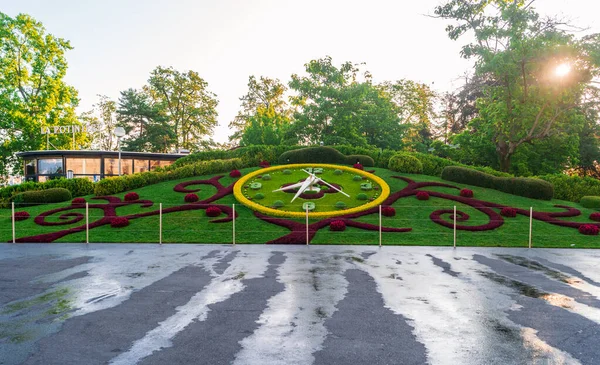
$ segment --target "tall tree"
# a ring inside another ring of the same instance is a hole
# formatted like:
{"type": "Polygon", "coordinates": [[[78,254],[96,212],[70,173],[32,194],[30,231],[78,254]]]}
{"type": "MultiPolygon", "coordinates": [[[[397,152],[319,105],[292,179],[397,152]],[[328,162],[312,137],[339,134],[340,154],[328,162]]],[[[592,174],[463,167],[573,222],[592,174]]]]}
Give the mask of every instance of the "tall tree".
{"type": "Polygon", "coordinates": [[[598,73],[598,59],[593,57],[598,45],[593,45],[597,38],[578,40],[560,28],[561,23],[552,19],[542,19],[531,6],[533,2],[496,0],[451,0],[435,9],[436,16],[457,22],[446,28],[450,39],[457,39],[468,32],[474,33],[474,42],[462,47],[462,57],[476,59],[476,74],[493,82],[484,88],[484,95],[476,102],[480,118],[492,127],[483,129],[492,132],[491,138],[496,150],[500,167],[504,172],[511,168],[511,158],[524,143],[532,143],[560,134],[573,127],[573,123],[581,119],[576,117],[577,107],[592,77],[598,73]],[[555,72],[558,66],[564,72],[560,77],[555,72]]]}
{"type": "MultiPolygon", "coordinates": [[[[78,124],[74,109],[78,102],[76,90],[63,81],[67,68],[65,53],[72,48],[68,41],[48,34],[42,24],[26,14],[20,14],[13,18],[0,11],[0,176],[8,176],[9,167],[13,167],[16,174],[20,169],[20,163],[13,154],[18,151],[43,149],[46,138],[41,133],[41,127],[78,124]]],[[[67,135],[56,135],[51,142],[58,148],[71,148],[71,137],[67,135]]],[[[85,144],[85,136],[78,136],[77,144],[85,144]]]]}
{"type": "Polygon", "coordinates": [[[85,112],[80,116],[80,120],[86,123],[88,128],[88,134],[92,148],[107,151],[113,151],[117,149],[117,138],[115,137],[113,132],[117,125],[117,118],[116,113],[117,107],[116,102],[104,95],[98,95],[99,101],[92,106],[92,110],[85,112]]]}
{"type": "Polygon", "coordinates": [[[218,125],[217,118],[218,114],[216,110],[218,102],[215,94],[208,90],[208,83],[204,80],[195,71],[180,72],[170,67],[166,68],[160,66],[152,71],[149,79],[148,92],[156,106],[166,118],[176,136],[175,149],[184,148],[192,150],[198,149],[203,139],[212,135],[214,128],[218,125]]]}
{"type": "MultiPolygon", "coordinates": [[[[254,75],[249,77],[248,86],[248,92],[240,98],[241,104],[241,109],[233,121],[229,123],[229,128],[233,130],[233,134],[229,137],[230,141],[239,141],[243,144],[257,144],[256,141],[265,141],[265,136],[259,137],[257,128],[263,127],[269,129],[271,134],[274,130],[282,131],[282,126],[290,122],[291,116],[291,111],[285,99],[286,86],[277,79],[273,79],[261,76],[258,80],[254,75]]],[[[270,137],[266,137],[266,140],[272,140],[272,144],[279,144],[282,140],[276,141],[270,137]]]]}

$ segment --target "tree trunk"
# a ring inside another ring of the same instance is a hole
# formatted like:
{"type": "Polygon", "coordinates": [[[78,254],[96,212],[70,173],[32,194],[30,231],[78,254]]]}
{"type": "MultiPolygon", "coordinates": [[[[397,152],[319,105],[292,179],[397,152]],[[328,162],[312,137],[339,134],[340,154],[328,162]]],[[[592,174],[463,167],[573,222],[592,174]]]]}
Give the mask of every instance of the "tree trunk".
{"type": "Polygon", "coordinates": [[[505,155],[501,155],[499,156],[500,162],[500,168],[502,172],[509,172],[510,167],[511,163],[511,155],[507,154],[505,155]]]}

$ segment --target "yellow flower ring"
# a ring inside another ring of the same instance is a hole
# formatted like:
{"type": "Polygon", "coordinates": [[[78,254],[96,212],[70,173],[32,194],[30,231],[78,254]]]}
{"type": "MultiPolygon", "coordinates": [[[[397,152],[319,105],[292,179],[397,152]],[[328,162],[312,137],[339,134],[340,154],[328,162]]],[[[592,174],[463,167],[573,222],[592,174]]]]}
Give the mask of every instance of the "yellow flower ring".
{"type": "Polygon", "coordinates": [[[234,186],[233,192],[236,199],[241,203],[252,210],[254,210],[272,216],[294,218],[302,218],[306,217],[306,212],[294,212],[275,209],[258,204],[246,198],[242,191],[243,186],[251,179],[259,175],[263,175],[270,172],[287,169],[293,169],[314,167],[337,169],[343,170],[372,179],[381,187],[381,194],[374,200],[363,205],[357,207],[341,210],[308,213],[309,218],[327,218],[354,213],[366,210],[377,206],[383,203],[390,193],[390,189],[388,185],[384,180],[373,174],[347,166],[327,164],[291,164],[289,165],[282,165],[265,168],[252,172],[242,177],[234,186]]]}

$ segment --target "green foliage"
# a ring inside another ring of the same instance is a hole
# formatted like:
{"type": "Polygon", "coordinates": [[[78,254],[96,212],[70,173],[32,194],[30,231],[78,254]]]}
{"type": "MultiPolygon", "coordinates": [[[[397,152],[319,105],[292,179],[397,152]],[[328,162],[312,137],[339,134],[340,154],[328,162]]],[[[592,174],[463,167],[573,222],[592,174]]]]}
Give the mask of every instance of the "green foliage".
{"type": "Polygon", "coordinates": [[[260,193],[258,193],[254,195],[254,199],[256,200],[260,200],[265,198],[264,194],[260,193]]]}
{"type": "Polygon", "coordinates": [[[54,188],[63,188],[69,190],[72,196],[75,197],[88,195],[93,193],[94,189],[94,184],[89,179],[83,178],[78,178],[70,179],[60,178],[41,183],[31,182],[27,182],[17,185],[10,186],[0,189],[0,207],[7,207],[11,201],[11,197],[16,194],[28,191],[33,191],[44,190],[54,188]]]}
{"type": "Polygon", "coordinates": [[[283,201],[279,200],[275,200],[277,201],[274,201],[272,206],[275,208],[280,208],[284,206],[285,205],[283,201]]]}
{"type": "Polygon", "coordinates": [[[283,175],[289,175],[293,172],[292,171],[288,169],[284,169],[282,172],[283,175]]]}
{"type": "Polygon", "coordinates": [[[201,161],[165,171],[154,171],[107,178],[100,181],[95,184],[94,193],[97,196],[113,195],[121,192],[138,188],[148,185],[160,182],[180,179],[188,177],[227,172],[235,169],[239,169],[245,167],[241,159],[230,159],[228,160],[201,161]]]}
{"type": "Polygon", "coordinates": [[[255,145],[253,146],[242,147],[231,150],[224,150],[202,151],[193,153],[179,159],[173,164],[166,169],[178,168],[184,165],[201,161],[208,161],[221,159],[241,158],[245,165],[258,165],[259,162],[265,160],[271,162],[277,161],[278,157],[283,153],[290,150],[305,148],[305,146],[288,146],[284,145],[276,146],[255,145]]]}
{"type": "Polygon", "coordinates": [[[266,174],[262,175],[262,180],[271,180],[272,178],[270,174],[266,174]]]}
{"type": "Polygon", "coordinates": [[[564,200],[575,202],[579,202],[582,197],[588,195],[593,195],[600,196],[600,181],[594,178],[588,177],[570,176],[562,174],[556,174],[552,175],[547,175],[539,176],[539,178],[548,182],[554,186],[554,198],[564,200]]]}
{"type": "Polygon", "coordinates": [[[343,171],[339,169],[337,169],[333,171],[334,175],[342,175],[343,173],[343,171]]]}
{"type": "Polygon", "coordinates": [[[346,207],[346,203],[342,202],[343,201],[339,201],[335,203],[335,207],[338,209],[345,209],[346,207]]]}
{"type": "Polygon", "coordinates": [[[52,188],[44,190],[36,190],[19,193],[13,196],[12,199],[15,203],[15,206],[22,207],[41,204],[55,203],[67,201],[73,199],[70,191],[64,188],[52,188]]]}
{"type": "Polygon", "coordinates": [[[334,148],[330,147],[310,147],[301,149],[293,150],[282,153],[278,160],[279,164],[296,163],[322,163],[343,164],[352,165],[358,161],[364,166],[371,167],[375,164],[373,160],[370,156],[362,155],[354,155],[346,156],[334,148]]]}
{"type": "Polygon", "coordinates": [[[455,182],[499,190],[510,194],[532,198],[548,200],[552,199],[554,192],[552,184],[540,179],[529,178],[497,177],[483,172],[468,168],[455,166],[448,166],[442,170],[442,179],[455,182]]]}
{"type": "Polygon", "coordinates": [[[583,196],[580,201],[580,203],[583,207],[588,208],[596,209],[600,209],[600,196],[583,196]]]}
{"type": "Polygon", "coordinates": [[[352,177],[353,181],[360,181],[362,180],[362,176],[360,175],[356,175],[352,177]]]}
{"type": "MultiPolygon", "coordinates": [[[[49,127],[80,124],[75,115],[75,108],[78,102],[76,90],[64,82],[67,68],[66,52],[73,49],[68,41],[46,33],[42,24],[26,14],[20,14],[13,18],[0,11],[0,129],[1,133],[0,152],[0,182],[8,176],[10,167],[15,174],[21,172],[21,162],[15,157],[15,152],[42,149],[46,144],[46,136],[40,133],[41,127],[49,127]]],[[[72,137],[66,133],[50,136],[50,142],[58,149],[72,148],[72,137]]],[[[86,145],[87,141],[84,134],[76,135],[76,144],[86,145]]]]}
{"type": "Polygon", "coordinates": [[[368,198],[367,194],[363,193],[360,193],[356,195],[356,198],[359,200],[367,200],[368,198]]]}
{"type": "Polygon", "coordinates": [[[407,153],[402,152],[396,154],[391,157],[388,164],[388,169],[399,172],[415,174],[421,174],[423,171],[423,164],[417,158],[412,155],[407,153]]]}

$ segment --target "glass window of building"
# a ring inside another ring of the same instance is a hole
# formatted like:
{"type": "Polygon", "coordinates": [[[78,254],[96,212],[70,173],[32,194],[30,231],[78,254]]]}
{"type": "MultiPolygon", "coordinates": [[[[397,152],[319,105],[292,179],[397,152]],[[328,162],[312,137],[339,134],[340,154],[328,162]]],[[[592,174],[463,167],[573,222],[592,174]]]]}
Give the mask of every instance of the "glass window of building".
{"type": "Polygon", "coordinates": [[[101,171],[100,166],[100,158],[66,158],[66,169],[73,171],[73,175],[100,175],[101,171]]]}
{"type": "Polygon", "coordinates": [[[38,174],[64,174],[63,163],[62,158],[46,158],[44,159],[38,159],[38,174]]]}
{"type": "Polygon", "coordinates": [[[34,159],[30,159],[32,160],[26,160],[24,161],[25,169],[25,175],[35,175],[36,173],[36,164],[34,159]]]}
{"type": "Polygon", "coordinates": [[[144,172],[148,171],[149,167],[149,160],[145,160],[135,159],[134,162],[134,171],[135,173],[144,172]]]}
{"type": "Polygon", "coordinates": [[[153,170],[158,167],[163,167],[171,165],[173,162],[173,161],[155,160],[151,160],[151,165],[150,169],[153,170]]]}
{"type": "MultiPolygon", "coordinates": [[[[119,158],[104,158],[104,175],[119,175],[119,158]]],[[[126,175],[132,173],[133,161],[132,159],[121,159],[121,175],[126,175]]]]}

